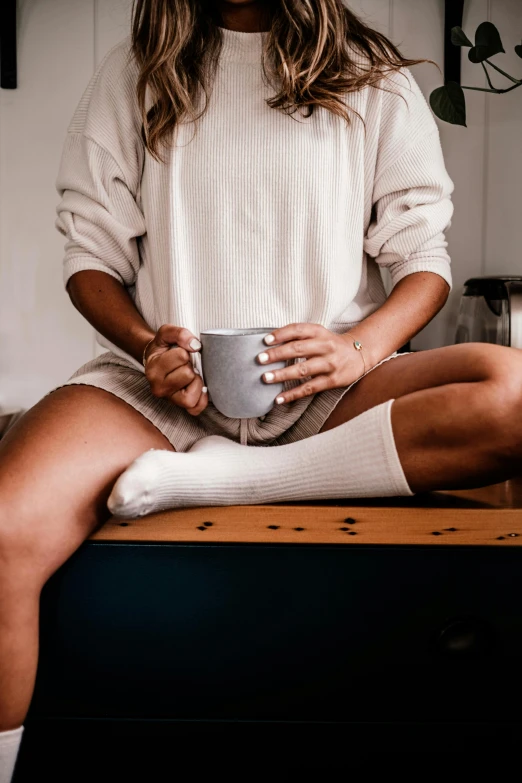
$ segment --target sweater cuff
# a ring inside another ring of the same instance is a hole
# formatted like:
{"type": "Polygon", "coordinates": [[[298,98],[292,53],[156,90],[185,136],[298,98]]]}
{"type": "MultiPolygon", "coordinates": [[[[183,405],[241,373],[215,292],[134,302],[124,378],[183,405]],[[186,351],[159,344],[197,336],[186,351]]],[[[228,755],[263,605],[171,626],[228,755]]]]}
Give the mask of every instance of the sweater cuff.
{"type": "Polygon", "coordinates": [[[71,276],[77,272],[87,270],[94,270],[103,272],[113,277],[125,287],[125,283],[121,275],[111,267],[105,265],[100,261],[88,256],[77,256],[65,259],[63,265],[63,281],[65,288],[71,276]]]}

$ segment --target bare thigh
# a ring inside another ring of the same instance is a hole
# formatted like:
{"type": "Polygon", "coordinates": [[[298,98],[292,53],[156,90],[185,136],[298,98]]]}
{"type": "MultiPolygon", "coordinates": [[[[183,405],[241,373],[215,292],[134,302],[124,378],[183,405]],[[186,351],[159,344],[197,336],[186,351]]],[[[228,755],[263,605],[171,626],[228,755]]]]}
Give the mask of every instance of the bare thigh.
{"type": "Polygon", "coordinates": [[[377,367],[365,376],[346,392],[319,431],[325,431],[346,422],[367,410],[390,399],[397,399],[415,392],[455,383],[473,383],[497,378],[500,384],[509,384],[511,379],[515,380],[520,377],[520,368],[522,360],[522,351],[515,348],[478,343],[467,343],[448,346],[401,355],[377,367]]]}
{"type": "Polygon", "coordinates": [[[139,455],[151,448],[175,451],[170,443],[150,421],[124,401],[107,391],[87,385],[71,385],[58,389],[38,402],[12,427],[0,442],[0,500],[2,533],[17,549],[17,541],[32,551],[26,553],[34,568],[36,558],[46,578],[69,557],[93,530],[110,516],[106,502],[116,479],[139,455]]]}

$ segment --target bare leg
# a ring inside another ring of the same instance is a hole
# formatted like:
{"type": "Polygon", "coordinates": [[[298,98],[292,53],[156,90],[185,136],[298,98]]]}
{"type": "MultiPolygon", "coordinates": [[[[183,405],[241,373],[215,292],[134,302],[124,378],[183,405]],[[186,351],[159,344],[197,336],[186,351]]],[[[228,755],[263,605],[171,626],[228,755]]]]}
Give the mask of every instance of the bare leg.
{"type": "Polygon", "coordinates": [[[40,401],[19,420],[0,443],[0,731],[12,729],[23,723],[33,693],[38,651],[38,621],[40,589],[56,569],[67,560],[96,527],[109,517],[106,502],[116,478],[139,455],[152,448],[174,451],[169,442],[151,422],[125,402],[110,393],[94,387],[77,385],[62,387],[40,401]]]}
{"type": "Polygon", "coordinates": [[[396,400],[392,406],[392,423],[396,445],[406,478],[413,492],[482,486],[502,481],[520,473],[522,467],[522,350],[479,343],[454,345],[405,355],[383,364],[373,370],[346,393],[322,427],[321,432],[329,430],[390,399],[396,400]]]}

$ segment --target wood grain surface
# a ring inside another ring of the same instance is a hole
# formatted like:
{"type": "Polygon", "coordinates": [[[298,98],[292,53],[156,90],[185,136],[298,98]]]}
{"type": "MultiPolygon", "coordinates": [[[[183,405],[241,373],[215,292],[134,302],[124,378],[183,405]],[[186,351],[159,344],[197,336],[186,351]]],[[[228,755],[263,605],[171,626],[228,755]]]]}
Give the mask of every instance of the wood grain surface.
{"type": "Polygon", "coordinates": [[[420,493],[412,497],[282,503],[253,506],[227,506],[181,509],[153,514],[134,520],[122,520],[112,516],[90,539],[94,541],[110,541],[264,543],[342,544],[447,545],[520,546],[522,542],[522,477],[476,489],[420,493]]]}

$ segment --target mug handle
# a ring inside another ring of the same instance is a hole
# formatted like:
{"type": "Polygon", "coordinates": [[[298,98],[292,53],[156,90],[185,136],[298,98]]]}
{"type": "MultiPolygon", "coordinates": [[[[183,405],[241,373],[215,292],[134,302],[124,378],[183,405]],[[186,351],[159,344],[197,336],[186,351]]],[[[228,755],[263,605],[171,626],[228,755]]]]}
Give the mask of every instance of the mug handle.
{"type": "Polygon", "coordinates": [[[190,354],[193,367],[195,372],[200,375],[204,386],[206,385],[204,379],[202,366],[201,355],[198,351],[190,354]]]}

